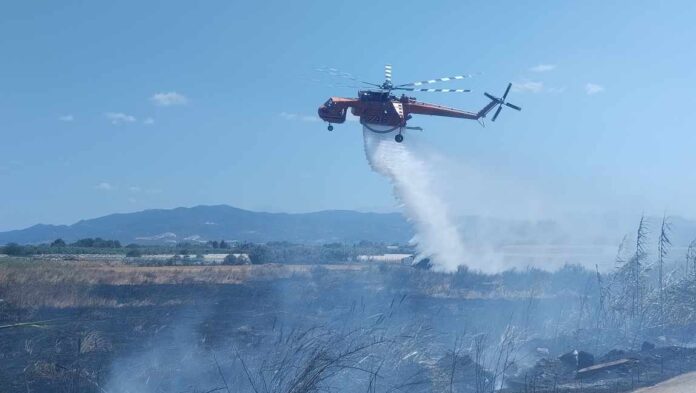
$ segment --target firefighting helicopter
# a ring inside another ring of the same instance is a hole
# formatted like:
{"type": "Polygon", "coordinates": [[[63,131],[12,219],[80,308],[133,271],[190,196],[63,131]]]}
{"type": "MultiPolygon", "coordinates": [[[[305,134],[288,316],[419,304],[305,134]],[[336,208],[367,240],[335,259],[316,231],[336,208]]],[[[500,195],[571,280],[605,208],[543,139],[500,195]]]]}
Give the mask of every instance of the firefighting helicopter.
{"type": "Polygon", "coordinates": [[[464,79],[472,75],[460,75],[395,85],[392,81],[392,65],[384,65],[385,81],[381,84],[366,82],[360,80],[347,73],[342,73],[335,69],[329,69],[332,75],[339,76],[352,80],[358,86],[349,86],[360,88],[357,98],[331,97],[318,109],[318,114],[321,119],[329,123],[328,130],[332,132],[334,128],[333,124],[345,123],[348,107],[353,115],[360,118],[360,123],[369,130],[378,133],[388,133],[398,130],[394,140],[400,144],[404,138],[402,133],[404,129],[423,130],[419,127],[408,127],[407,122],[412,118],[412,114],[428,115],[478,120],[480,122],[495,108],[497,108],[491,120],[495,121],[504,106],[520,111],[522,107],[506,102],[507,97],[513,84],[509,83],[502,97],[498,98],[488,93],[483,94],[491,101],[477,112],[470,112],[423,102],[417,101],[415,97],[410,97],[403,93],[399,98],[391,93],[395,91],[411,91],[457,93],[464,93],[472,91],[468,89],[440,89],[416,88],[423,85],[464,79]]]}

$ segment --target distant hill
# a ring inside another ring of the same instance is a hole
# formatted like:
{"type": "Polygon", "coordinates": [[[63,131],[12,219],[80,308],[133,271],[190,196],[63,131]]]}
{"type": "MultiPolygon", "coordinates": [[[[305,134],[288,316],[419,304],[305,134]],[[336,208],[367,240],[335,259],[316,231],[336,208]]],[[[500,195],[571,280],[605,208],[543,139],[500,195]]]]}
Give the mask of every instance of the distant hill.
{"type": "MultiPolygon", "coordinates": [[[[413,228],[400,213],[366,213],[342,210],[335,210],[298,214],[255,212],[224,205],[184,208],[147,210],[133,213],[117,214],[81,221],[71,225],[36,225],[25,229],[0,232],[0,245],[12,242],[26,244],[50,242],[60,237],[68,242],[90,237],[118,240],[122,243],[159,244],[187,241],[234,240],[257,242],[280,241],[303,243],[357,242],[363,240],[390,243],[406,243],[413,237],[413,228]]],[[[567,222],[500,219],[470,216],[457,219],[460,233],[467,244],[497,248],[507,246],[531,245],[586,246],[603,246],[608,254],[615,255],[616,248],[624,235],[628,234],[630,243],[640,217],[620,222],[598,218],[590,218],[583,224],[567,222]]],[[[686,247],[696,236],[696,222],[675,216],[672,221],[671,241],[675,247],[686,247]]],[[[649,217],[648,222],[650,244],[655,244],[659,231],[660,217],[649,217]]],[[[681,257],[683,250],[675,250],[674,257],[681,257]]]]}
{"type": "Polygon", "coordinates": [[[49,225],[39,224],[25,229],[0,232],[0,244],[15,242],[24,244],[48,242],[61,238],[68,242],[87,237],[99,237],[116,240],[126,243],[161,243],[185,241],[228,240],[242,240],[255,242],[284,241],[304,243],[353,242],[364,240],[405,243],[413,236],[412,228],[399,213],[366,213],[337,210],[295,214],[255,212],[224,205],[184,208],[147,210],[133,213],[113,214],[102,217],[80,221],[71,225],[49,225]]]}

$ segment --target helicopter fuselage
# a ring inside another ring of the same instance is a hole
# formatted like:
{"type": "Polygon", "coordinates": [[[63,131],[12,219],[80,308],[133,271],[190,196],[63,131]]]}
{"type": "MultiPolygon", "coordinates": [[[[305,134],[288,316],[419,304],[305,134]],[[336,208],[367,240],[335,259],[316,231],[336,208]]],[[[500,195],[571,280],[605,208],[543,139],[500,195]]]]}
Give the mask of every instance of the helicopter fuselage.
{"type": "Polygon", "coordinates": [[[407,121],[411,119],[413,114],[441,116],[476,120],[484,116],[499,103],[493,100],[480,111],[475,113],[417,101],[414,97],[403,95],[399,97],[393,95],[388,91],[366,91],[359,91],[358,98],[330,97],[318,110],[318,114],[321,119],[330,123],[340,124],[346,122],[347,110],[350,108],[352,114],[360,118],[361,123],[374,125],[387,126],[397,128],[406,127],[407,121]]]}

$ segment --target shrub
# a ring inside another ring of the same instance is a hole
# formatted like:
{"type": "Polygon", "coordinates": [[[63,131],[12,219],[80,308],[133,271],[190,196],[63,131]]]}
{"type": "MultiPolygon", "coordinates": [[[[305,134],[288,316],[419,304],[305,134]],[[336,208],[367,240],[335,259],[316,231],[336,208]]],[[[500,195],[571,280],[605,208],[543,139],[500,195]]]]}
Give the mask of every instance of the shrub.
{"type": "Polygon", "coordinates": [[[61,248],[66,246],[66,244],[64,240],[60,238],[58,238],[50,244],[50,247],[55,248],[55,247],[59,247],[61,248]]]}
{"type": "Polygon", "coordinates": [[[31,249],[25,246],[22,246],[16,243],[9,243],[2,248],[2,253],[12,256],[24,256],[31,255],[31,249]]]}
{"type": "Polygon", "coordinates": [[[137,249],[133,248],[135,249],[131,249],[126,253],[126,257],[141,257],[142,255],[141,251],[137,249]]]}
{"type": "Polygon", "coordinates": [[[86,238],[78,240],[71,245],[77,247],[96,248],[121,248],[121,243],[117,240],[106,240],[98,237],[96,238],[86,238]]]}
{"type": "Polygon", "coordinates": [[[244,265],[249,264],[249,259],[243,256],[236,256],[233,254],[228,254],[225,258],[223,262],[224,265],[244,265]]]}

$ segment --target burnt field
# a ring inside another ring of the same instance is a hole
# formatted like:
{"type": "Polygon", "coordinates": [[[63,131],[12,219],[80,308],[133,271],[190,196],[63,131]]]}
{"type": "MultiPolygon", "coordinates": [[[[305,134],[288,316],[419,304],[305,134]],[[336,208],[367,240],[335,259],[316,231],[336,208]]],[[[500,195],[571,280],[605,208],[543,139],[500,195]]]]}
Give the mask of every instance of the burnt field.
{"type": "Polygon", "coordinates": [[[610,317],[601,313],[605,301],[601,276],[572,265],[553,273],[531,270],[486,276],[462,271],[451,276],[397,265],[367,265],[305,266],[299,265],[138,267],[104,262],[48,262],[16,259],[4,262],[0,269],[0,384],[6,392],[311,392],[315,391],[436,392],[446,391],[481,393],[502,389],[515,392],[626,391],[696,368],[696,354],[684,346],[691,343],[693,331],[690,324],[631,327],[609,324],[610,317]],[[572,355],[573,349],[594,355],[591,363],[582,355],[572,355]],[[606,363],[627,360],[617,365],[601,366],[606,363]],[[589,365],[598,366],[597,370],[581,370],[589,365]]]}

